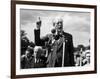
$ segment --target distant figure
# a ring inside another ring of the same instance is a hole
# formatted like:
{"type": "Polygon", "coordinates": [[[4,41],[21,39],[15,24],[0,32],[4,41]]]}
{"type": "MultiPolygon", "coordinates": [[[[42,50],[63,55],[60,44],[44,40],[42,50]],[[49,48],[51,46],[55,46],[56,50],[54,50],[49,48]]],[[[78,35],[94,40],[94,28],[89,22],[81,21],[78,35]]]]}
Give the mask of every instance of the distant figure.
{"type": "MultiPolygon", "coordinates": [[[[41,39],[40,37],[41,25],[42,22],[39,17],[39,21],[36,22],[36,29],[34,30],[35,38],[35,44],[38,46],[46,46],[46,44],[49,48],[48,47],[49,51],[47,60],[47,67],[60,67],[65,66],[63,67],[70,66],[75,66],[74,60],[73,49],[73,42],[72,35],[63,31],[63,20],[61,19],[57,19],[57,20],[53,22],[54,29],[51,34],[48,34],[41,39]]],[[[47,27],[49,28],[48,25],[47,27]]]]}
{"type": "Polygon", "coordinates": [[[84,51],[86,52],[85,55],[85,56],[83,60],[83,66],[88,66],[90,63],[90,51],[88,50],[84,51]]]}
{"type": "Polygon", "coordinates": [[[80,55],[78,53],[76,56],[75,66],[80,66],[80,55]]]}

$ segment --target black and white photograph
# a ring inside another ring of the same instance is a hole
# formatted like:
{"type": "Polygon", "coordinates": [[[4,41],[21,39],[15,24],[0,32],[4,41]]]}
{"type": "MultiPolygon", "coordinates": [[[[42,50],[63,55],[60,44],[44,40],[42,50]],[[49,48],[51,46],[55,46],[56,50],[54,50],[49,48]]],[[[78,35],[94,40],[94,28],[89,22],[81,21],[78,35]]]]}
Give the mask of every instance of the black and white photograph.
{"type": "Polygon", "coordinates": [[[60,67],[83,66],[90,65],[91,61],[90,60],[91,55],[90,48],[90,40],[91,42],[90,35],[90,12],[86,12],[64,11],[41,10],[27,9],[20,9],[20,22],[21,48],[21,69],[34,68],[41,68],[56,67],[60,67]]]}
{"type": "Polygon", "coordinates": [[[15,17],[12,17],[15,24],[12,25],[12,31],[13,35],[12,40],[12,47],[14,47],[12,55],[12,64],[14,63],[14,67],[12,66],[12,72],[16,71],[16,78],[27,77],[31,77],[29,76],[35,77],[50,76],[67,75],[76,74],[95,73],[96,71],[96,22],[96,11],[95,6],[83,5],[73,5],[73,6],[69,4],[57,4],[49,3],[51,4],[45,3],[33,2],[33,3],[29,5],[26,3],[22,3],[18,2],[16,5],[15,9],[13,9],[15,13],[15,17]],[[14,68],[16,70],[14,71],[13,70],[14,68]]]}

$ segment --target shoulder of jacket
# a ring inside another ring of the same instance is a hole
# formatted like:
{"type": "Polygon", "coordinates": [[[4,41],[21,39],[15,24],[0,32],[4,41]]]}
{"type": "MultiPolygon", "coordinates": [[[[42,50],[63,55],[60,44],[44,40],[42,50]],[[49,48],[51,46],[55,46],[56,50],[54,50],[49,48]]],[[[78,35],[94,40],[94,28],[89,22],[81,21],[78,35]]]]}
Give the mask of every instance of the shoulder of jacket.
{"type": "Polygon", "coordinates": [[[69,33],[64,32],[64,35],[70,37],[71,37],[73,36],[69,33]]]}

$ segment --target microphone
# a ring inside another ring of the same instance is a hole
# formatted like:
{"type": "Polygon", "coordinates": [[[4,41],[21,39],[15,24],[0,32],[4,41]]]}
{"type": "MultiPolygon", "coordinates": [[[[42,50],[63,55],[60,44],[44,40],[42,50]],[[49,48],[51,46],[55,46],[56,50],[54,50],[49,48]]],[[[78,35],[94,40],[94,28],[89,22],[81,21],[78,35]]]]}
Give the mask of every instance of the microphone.
{"type": "Polygon", "coordinates": [[[55,28],[54,30],[53,28],[51,31],[52,34],[55,34],[56,32],[55,28]]]}
{"type": "Polygon", "coordinates": [[[59,35],[56,34],[56,29],[52,29],[51,32],[52,33],[55,40],[58,40],[59,39],[59,35]]]}

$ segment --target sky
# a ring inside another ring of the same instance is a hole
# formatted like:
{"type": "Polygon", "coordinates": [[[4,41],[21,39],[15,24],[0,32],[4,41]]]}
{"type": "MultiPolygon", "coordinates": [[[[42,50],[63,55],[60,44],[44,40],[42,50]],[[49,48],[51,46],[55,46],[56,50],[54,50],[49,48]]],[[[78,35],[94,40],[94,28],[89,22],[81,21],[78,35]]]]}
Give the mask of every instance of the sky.
{"type": "Polygon", "coordinates": [[[83,44],[85,46],[89,45],[90,31],[90,13],[88,12],[81,12],[65,11],[58,11],[46,10],[42,10],[26,9],[20,9],[20,28],[21,30],[25,30],[26,34],[27,32],[27,38],[28,36],[29,40],[34,42],[34,29],[36,25],[36,23],[38,19],[38,17],[40,17],[42,22],[41,31],[41,37],[46,35],[46,34],[50,33],[52,28],[53,28],[53,21],[55,18],[59,18],[58,17],[63,19],[63,27],[65,32],[72,34],[73,38],[73,43],[76,48],[78,46],[76,45],[83,44]]]}

